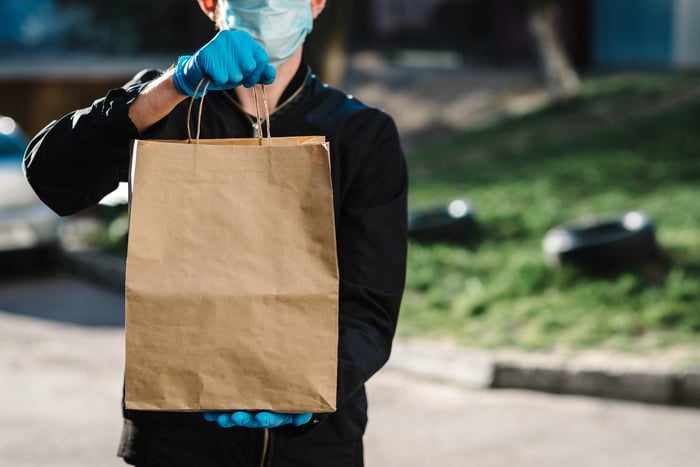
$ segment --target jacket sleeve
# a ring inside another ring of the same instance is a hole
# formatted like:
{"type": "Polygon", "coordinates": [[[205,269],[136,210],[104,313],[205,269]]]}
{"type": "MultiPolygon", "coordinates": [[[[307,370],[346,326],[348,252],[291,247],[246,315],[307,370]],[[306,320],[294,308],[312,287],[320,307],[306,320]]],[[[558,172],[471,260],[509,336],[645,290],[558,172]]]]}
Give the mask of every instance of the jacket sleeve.
{"type": "Polygon", "coordinates": [[[394,123],[386,114],[378,112],[372,119],[353,129],[352,133],[365,136],[353,139],[349,146],[358,148],[353,150],[348,162],[343,164],[342,204],[338,221],[337,234],[340,275],[340,322],[339,333],[338,402],[339,407],[356,393],[369,378],[388,360],[398,318],[405,280],[407,240],[407,199],[408,181],[406,165],[394,123]]]}
{"type": "Polygon", "coordinates": [[[138,132],[128,116],[128,108],[146,83],[160,73],[153,70],[140,73],[129,83],[122,88],[112,90],[104,97],[94,102],[90,107],[74,111],[58,120],[52,122],[35,136],[27,147],[24,159],[24,169],[26,178],[41,200],[58,214],[63,216],[73,214],[97,203],[118,186],[119,181],[126,180],[130,158],[131,140],[138,136],[138,132]]]}

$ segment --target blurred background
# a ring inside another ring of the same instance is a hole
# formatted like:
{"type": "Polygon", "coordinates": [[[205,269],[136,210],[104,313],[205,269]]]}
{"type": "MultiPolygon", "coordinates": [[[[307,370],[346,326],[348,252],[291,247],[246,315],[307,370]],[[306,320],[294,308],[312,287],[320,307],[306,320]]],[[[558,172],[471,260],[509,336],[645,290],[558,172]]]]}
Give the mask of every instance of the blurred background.
{"type": "MultiPolygon", "coordinates": [[[[700,296],[700,229],[698,225],[697,184],[700,167],[696,159],[700,53],[700,34],[692,25],[700,19],[700,3],[686,0],[360,0],[351,2],[330,1],[307,42],[306,58],[324,80],[391,114],[397,121],[411,170],[411,246],[408,285],[400,334],[448,336],[466,345],[544,349],[604,346],[624,350],[695,344],[700,322],[697,300],[700,296]],[[624,216],[630,214],[638,220],[631,228],[624,216]],[[456,214],[446,207],[457,200],[456,214]]],[[[71,110],[89,105],[145,67],[170,67],[179,54],[191,53],[215,33],[210,22],[190,0],[92,2],[77,0],[0,1],[0,114],[11,117],[27,138],[71,110]]],[[[127,227],[123,188],[91,211],[60,221],[60,250],[92,249],[118,255],[125,254],[127,227]]]]}
{"type": "MultiPolygon", "coordinates": [[[[398,334],[400,341],[449,342],[460,348],[503,353],[573,356],[594,352],[686,372],[700,372],[700,131],[700,29],[700,1],[690,0],[330,0],[306,44],[306,59],[323,80],[394,116],[401,135],[411,176],[409,270],[398,334]]],[[[0,0],[0,117],[0,136],[15,143],[1,144],[2,154],[17,169],[25,142],[48,123],[74,109],[87,106],[144,68],[168,68],[180,55],[195,52],[215,31],[193,0],[94,2],[83,0],[0,0]]],[[[0,217],[1,310],[51,320],[118,330],[124,320],[119,307],[128,227],[124,187],[91,210],[63,219],[40,212],[35,199],[21,201],[31,207],[21,212],[0,185],[0,207],[16,217],[0,217]],[[95,283],[102,291],[86,291],[84,281],[95,283]],[[60,282],[79,277],[79,284],[60,282]]],[[[685,395],[679,402],[700,405],[700,396],[685,395]]]]}
{"type": "MultiPolygon", "coordinates": [[[[648,69],[670,71],[697,67],[700,60],[698,33],[691,27],[699,14],[696,2],[681,0],[618,0],[611,2],[596,0],[361,0],[350,2],[330,2],[307,43],[307,58],[317,73],[331,84],[353,86],[357,65],[447,70],[496,68],[508,72],[535,71],[553,96],[565,97],[578,92],[578,73],[648,69]]],[[[144,66],[170,66],[179,54],[192,53],[213,35],[212,23],[188,0],[93,2],[78,0],[25,0],[20,2],[0,1],[0,50],[2,54],[3,105],[5,113],[11,113],[32,135],[48,121],[79,105],[87,105],[107,87],[117,85],[144,66]],[[42,112],[27,103],[41,100],[42,112]]]]}

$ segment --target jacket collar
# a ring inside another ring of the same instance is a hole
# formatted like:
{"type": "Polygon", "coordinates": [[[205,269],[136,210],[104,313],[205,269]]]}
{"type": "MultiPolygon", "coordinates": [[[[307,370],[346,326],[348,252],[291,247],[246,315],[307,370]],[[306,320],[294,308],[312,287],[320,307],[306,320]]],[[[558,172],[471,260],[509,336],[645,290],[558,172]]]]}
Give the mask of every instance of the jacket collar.
{"type": "MultiPolygon", "coordinates": [[[[314,76],[309,67],[302,62],[292,79],[283,92],[278,105],[270,115],[271,120],[286,112],[286,110],[293,106],[298,102],[302,95],[305,87],[312,77],[314,76]]],[[[222,93],[235,104],[238,109],[250,118],[251,116],[246,113],[242,108],[239,103],[235,93],[231,90],[227,90],[222,93]]]]}

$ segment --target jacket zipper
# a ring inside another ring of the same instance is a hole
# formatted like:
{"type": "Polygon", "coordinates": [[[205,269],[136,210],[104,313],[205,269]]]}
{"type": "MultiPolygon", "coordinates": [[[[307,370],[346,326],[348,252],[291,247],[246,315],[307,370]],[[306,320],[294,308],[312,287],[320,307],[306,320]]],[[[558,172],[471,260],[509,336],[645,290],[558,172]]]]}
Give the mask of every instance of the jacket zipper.
{"type": "Polygon", "coordinates": [[[270,438],[270,434],[269,429],[265,428],[263,432],[263,441],[262,454],[261,458],[260,467],[265,467],[268,455],[268,451],[270,438]]]}

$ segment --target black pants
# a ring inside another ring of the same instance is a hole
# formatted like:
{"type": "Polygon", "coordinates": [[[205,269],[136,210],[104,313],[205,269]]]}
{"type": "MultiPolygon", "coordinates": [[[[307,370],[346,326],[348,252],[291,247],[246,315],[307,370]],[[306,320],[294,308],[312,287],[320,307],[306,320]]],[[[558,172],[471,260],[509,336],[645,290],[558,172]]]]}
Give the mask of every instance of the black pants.
{"type": "Polygon", "coordinates": [[[177,421],[168,416],[148,433],[140,433],[141,448],[138,459],[124,459],[140,467],[345,467],[363,467],[363,447],[361,439],[329,443],[324,433],[326,427],[322,426],[299,436],[294,435],[292,430],[278,429],[268,430],[268,436],[263,429],[231,428],[220,428],[216,423],[204,421],[200,413],[177,421]],[[266,457],[263,462],[263,451],[266,457]]]}

